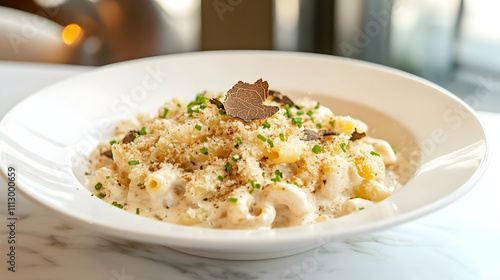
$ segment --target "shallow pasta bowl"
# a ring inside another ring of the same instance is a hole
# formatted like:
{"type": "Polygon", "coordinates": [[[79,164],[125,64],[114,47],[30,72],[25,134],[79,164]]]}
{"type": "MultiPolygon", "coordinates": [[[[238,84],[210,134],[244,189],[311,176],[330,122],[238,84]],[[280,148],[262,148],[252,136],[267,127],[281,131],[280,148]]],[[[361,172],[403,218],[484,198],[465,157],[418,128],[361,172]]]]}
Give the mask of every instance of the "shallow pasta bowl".
{"type": "Polygon", "coordinates": [[[23,101],[10,111],[0,123],[0,168],[5,177],[8,167],[15,166],[18,173],[18,188],[25,196],[59,213],[68,220],[110,235],[143,242],[162,244],[188,253],[211,257],[231,259],[261,259],[288,255],[311,249],[331,240],[382,229],[402,223],[433,212],[451,203],[471,189],[484,166],[487,153],[485,135],[479,121],[469,107],[444,89],[417,77],[389,68],[359,61],[322,55],[258,51],[222,51],[183,54],[148,58],[111,65],[68,79],[41,90],[23,101]],[[169,224],[131,214],[108,204],[91,195],[84,186],[87,157],[97,144],[109,140],[117,123],[139,113],[154,112],[165,102],[175,97],[190,100],[203,90],[226,91],[239,80],[252,82],[260,78],[267,80],[272,88],[294,97],[309,95],[332,109],[336,114],[353,116],[367,122],[372,136],[388,140],[400,153],[400,170],[405,185],[390,197],[365,210],[325,222],[297,227],[267,230],[218,230],[169,224]]]}

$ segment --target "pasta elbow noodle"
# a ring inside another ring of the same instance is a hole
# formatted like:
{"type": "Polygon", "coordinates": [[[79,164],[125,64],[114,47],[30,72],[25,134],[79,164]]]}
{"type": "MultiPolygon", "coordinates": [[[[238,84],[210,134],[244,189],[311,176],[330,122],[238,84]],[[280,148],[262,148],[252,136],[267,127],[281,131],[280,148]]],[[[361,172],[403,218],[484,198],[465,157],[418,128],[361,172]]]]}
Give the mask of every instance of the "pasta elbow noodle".
{"type": "Polygon", "coordinates": [[[163,168],[154,172],[146,178],[145,183],[145,187],[149,195],[153,198],[159,198],[166,197],[173,189],[178,188],[183,188],[185,184],[179,177],[173,169],[169,168],[163,168]]]}
{"type": "Polygon", "coordinates": [[[305,192],[298,187],[292,184],[282,183],[278,183],[267,186],[264,191],[266,200],[276,205],[280,204],[288,206],[288,207],[292,213],[298,216],[304,216],[312,211],[312,207],[310,201],[305,192]]]}
{"type": "Polygon", "coordinates": [[[268,157],[272,162],[277,163],[293,163],[299,160],[301,155],[301,147],[294,145],[290,143],[284,142],[272,148],[268,155],[268,157]]]}

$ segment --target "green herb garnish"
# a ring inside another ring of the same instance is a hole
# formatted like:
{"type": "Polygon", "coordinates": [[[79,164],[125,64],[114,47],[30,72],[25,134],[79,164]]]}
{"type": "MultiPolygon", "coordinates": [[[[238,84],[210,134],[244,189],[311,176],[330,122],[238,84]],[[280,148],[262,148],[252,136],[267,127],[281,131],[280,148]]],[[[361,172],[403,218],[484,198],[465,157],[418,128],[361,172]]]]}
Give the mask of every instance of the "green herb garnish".
{"type": "Polygon", "coordinates": [[[97,196],[101,199],[105,197],[106,195],[102,193],[99,193],[97,196]]]}
{"type": "Polygon", "coordinates": [[[266,137],[262,136],[264,135],[259,134],[258,133],[257,138],[265,142],[267,140],[266,137]]]}
{"type": "Polygon", "coordinates": [[[147,134],[146,131],[146,127],[142,127],[142,128],[139,133],[141,135],[146,135],[147,134]]]}
{"type": "Polygon", "coordinates": [[[377,153],[373,151],[371,151],[370,154],[375,156],[379,156],[379,157],[381,156],[377,153]]]}
{"type": "Polygon", "coordinates": [[[264,129],[267,129],[271,127],[271,126],[267,121],[267,119],[262,126],[264,129]]]}
{"type": "Polygon", "coordinates": [[[292,118],[293,116],[293,115],[290,110],[290,106],[291,105],[287,104],[285,106],[286,113],[288,116],[288,117],[292,118]]]}
{"type": "Polygon", "coordinates": [[[224,179],[224,177],[220,175],[217,177],[220,181],[223,181],[224,179]]]}
{"type": "Polygon", "coordinates": [[[241,159],[241,156],[240,155],[236,155],[232,157],[232,160],[236,162],[237,161],[241,159]]]}
{"type": "Polygon", "coordinates": [[[101,185],[103,184],[99,182],[95,185],[95,189],[97,190],[101,189],[103,185],[101,185]]]}
{"type": "Polygon", "coordinates": [[[335,120],[332,120],[330,123],[331,127],[334,127],[335,123],[335,120]]]}
{"type": "Polygon", "coordinates": [[[208,153],[208,148],[201,148],[200,150],[202,154],[207,155],[208,153]]]}
{"type": "Polygon", "coordinates": [[[139,161],[133,160],[135,161],[130,161],[129,160],[128,165],[133,166],[131,165],[136,165],[140,164],[140,161],[139,161]]]}
{"type": "Polygon", "coordinates": [[[118,201],[114,201],[113,200],[112,205],[119,208],[123,208],[123,205],[118,203],[116,202],[118,201]]]}
{"type": "Polygon", "coordinates": [[[316,123],[316,127],[321,128],[322,128],[322,124],[320,123],[316,123]]]}
{"type": "Polygon", "coordinates": [[[281,141],[285,141],[285,137],[283,133],[281,133],[280,132],[279,137],[281,141]]]}
{"type": "Polygon", "coordinates": [[[300,128],[301,128],[303,123],[304,123],[303,119],[300,117],[296,117],[291,119],[293,125],[294,124],[295,126],[295,124],[300,128]]]}
{"type": "Polygon", "coordinates": [[[322,147],[318,145],[314,145],[314,147],[312,149],[313,152],[317,154],[322,150],[322,147]]]}
{"type": "Polygon", "coordinates": [[[281,180],[283,177],[282,171],[281,173],[279,170],[276,170],[275,173],[276,177],[275,178],[271,178],[271,181],[277,182],[281,182],[281,180]]]}
{"type": "Polygon", "coordinates": [[[227,163],[226,163],[224,167],[225,167],[225,171],[227,171],[231,168],[231,164],[227,163]]]}
{"type": "Polygon", "coordinates": [[[229,202],[233,202],[233,203],[237,202],[238,198],[236,198],[230,197],[229,200],[229,202]]]}
{"type": "Polygon", "coordinates": [[[201,131],[202,127],[200,125],[196,124],[195,127],[196,130],[201,131]]]}
{"type": "Polygon", "coordinates": [[[117,143],[117,141],[116,140],[112,140],[111,142],[110,140],[110,145],[113,145],[117,143]]]}
{"type": "Polygon", "coordinates": [[[162,116],[164,120],[166,118],[167,114],[169,111],[169,109],[168,108],[164,108],[163,116],[162,116]]]}
{"type": "Polygon", "coordinates": [[[266,141],[270,146],[272,149],[274,146],[274,144],[271,139],[267,139],[266,141]]]}
{"type": "Polygon", "coordinates": [[[343,152],[346,153],[346,148],[345,150],[346,143],[340,143],[340,146],[343,152]]]}

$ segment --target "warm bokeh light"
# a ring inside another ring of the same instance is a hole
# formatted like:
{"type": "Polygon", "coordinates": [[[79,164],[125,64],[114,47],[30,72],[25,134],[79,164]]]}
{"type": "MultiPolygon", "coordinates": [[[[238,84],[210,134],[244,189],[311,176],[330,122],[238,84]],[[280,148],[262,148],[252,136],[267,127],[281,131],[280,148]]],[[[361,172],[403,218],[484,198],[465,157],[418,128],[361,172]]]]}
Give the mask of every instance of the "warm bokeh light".
{"type": "Polygon", "coordinates": [[[68,45],[72,45],[80,40],[83,34],[83,31],[81,27],[77,24],[72,23],[68,25],[63,29],[62,36],[63,41],[68,45]]]}

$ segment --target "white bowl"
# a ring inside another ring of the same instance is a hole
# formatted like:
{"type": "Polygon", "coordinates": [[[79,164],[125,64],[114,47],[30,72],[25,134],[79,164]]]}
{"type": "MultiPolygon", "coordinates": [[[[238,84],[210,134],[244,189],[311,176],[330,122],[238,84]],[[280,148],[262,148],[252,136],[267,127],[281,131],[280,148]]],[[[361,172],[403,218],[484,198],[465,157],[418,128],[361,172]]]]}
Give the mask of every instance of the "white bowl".
{"type": "Polygon", "coordinates": [[[470,190],[484,166],[487,152],[484,132],[478,120],[468,106],[442,88],[422,79],[390,68],[353,60],[323,55],[260,51],[222,51],[183,54],[148,58],[111,65],[68,79],[39,91],[12,109],[0,123],[0,165],[2,173],[6,176],[8,166],[14,166],[18,173],[18,188],[25,196],[61,214],[69,220],[111,235],[138,241],[162,244],[184,252],[204,256],[229,259],[260,259],[289,255],[313,248],[334,239],[382,229],[411,220],[434,211],[452,202],[470,190]],[[205,90],[226,91],[239,80],[252,82],[260,78],[267,80],[271,88],[293,96],[308,94],[330,107],[338,114],[349,114],[368,123],[374,136],[388,140],[407,157],[402,157],[402,171],[408,179],[407,183],[391,197],[365,210],[326,222],[290,228],[267,230],[226,230],[189,227],[165,223],[131,214],[108,204],[95,197],[83,186],[87,155],[101,142],[109,140],[118,121],[141,112],[154,112],[165,102],[176,96],[190,101],[196,94],[205,90]]]}

